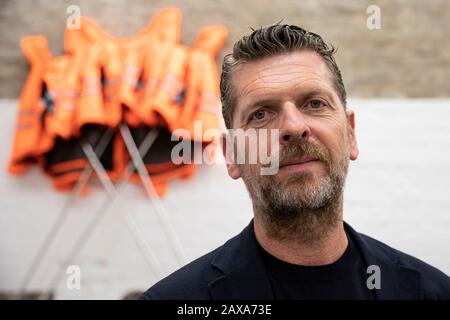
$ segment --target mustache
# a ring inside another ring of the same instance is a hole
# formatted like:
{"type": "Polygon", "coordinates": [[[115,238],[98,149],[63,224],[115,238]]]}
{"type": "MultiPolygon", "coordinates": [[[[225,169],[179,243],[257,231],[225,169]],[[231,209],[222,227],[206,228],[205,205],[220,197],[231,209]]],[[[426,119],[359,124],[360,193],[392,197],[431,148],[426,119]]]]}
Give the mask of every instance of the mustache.
{"type": "Polygon", "coordinates": [[[304,139],[295,139],[287,145],[280,151],[279,156],[279,161],[280,167],[291,161],[299,158],[304,156],[313,157],[324,163],[329,167],[331,160],[328,150],[322,145],[318,143],[309,141],[304,139]]]}

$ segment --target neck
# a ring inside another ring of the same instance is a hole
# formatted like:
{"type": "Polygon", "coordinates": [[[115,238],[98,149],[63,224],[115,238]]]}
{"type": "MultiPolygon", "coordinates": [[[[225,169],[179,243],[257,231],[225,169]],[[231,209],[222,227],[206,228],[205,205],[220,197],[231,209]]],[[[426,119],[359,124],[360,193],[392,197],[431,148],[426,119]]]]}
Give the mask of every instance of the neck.
{"type": "Polygon", "coordinates": [[[322,212],[302,212],[301,219],[298,219],[299,228],[291,227],[296,223],[291,221],[289,228],[283,233],[283,230],[273,230],[272,225],[266,215],[254,210],[254,229],[256,238],[259,244],[270,254],[283,261],[293,264],[309,266],[316,266],[330,264],[338,260],[346,250],[348,242],[344,228],[342,219],[343,213],[342,198],[333,206],[321,209],[322,212]],[[314,217],[314,223],[310,224],[309,230],[305,230],[303,220],[305,216],[314,217]],[[321,217],[326,216],[335,218],[327,222],[316,217],[321,217]],[[325,210],[329,212],[323,212],[325,210]]]}

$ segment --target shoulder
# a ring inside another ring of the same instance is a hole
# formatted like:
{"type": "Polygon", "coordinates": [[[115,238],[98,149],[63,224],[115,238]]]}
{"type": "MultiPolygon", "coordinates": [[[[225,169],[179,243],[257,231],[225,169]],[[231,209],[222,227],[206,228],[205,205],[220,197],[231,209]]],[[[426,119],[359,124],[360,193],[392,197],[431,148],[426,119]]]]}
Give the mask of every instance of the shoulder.
{"type": "Polygon", "coordinates": [[[227,241],[221,246],[195,260],[166,277],[154,285],[143,294],[140,299],[182,300],[196,299],[198,300],[211,299],[209,288],[216,280],[223,278],[225,270],[229,270],[230,267],[240,264],[244,260],[248,259],[252,250],[248,248],[251,246],[251,239],[249,235],[252,229],[252,223],[238,234],[227,241]]]}
{"type": "Polygon", "coordinates": [[[216,270],[211,266],[211,262],[221,248],[222,246],[193,261],[159,281],[145,292],[142,295],[139,299],[185,300],[192,299],[209,299],[208,284],[216,278],[221,275],[220,271],[216,270]]]}
{"type": "Polygon", "coordinates": [[[209,289],[210,286],[213,282],[222,278],[227,267],[239,264],[242,260],[246,260],[250,254],[251,239],[250,235],[252,231],[252,222],[240,232],[240,233],[226,241],[223,245],[193,261],[158,282],[141,295],[140,299],[182,300],[197,299],[201,300],[206,299],[211,299],[209,289]]]}
{"type": "Polygon", "coordinates": [[[424,293],[424,298],[431,299],[450,299],[450,279],[446,274],[434,267],[419,259],[391,247],[377,240],[363,234],[359,234],[359,235],[369,250],[371,255],[375,255],[381,260],[393,262],[398,267],[406,271],[414,272],[420,276],[420,284],[424,293]]]}

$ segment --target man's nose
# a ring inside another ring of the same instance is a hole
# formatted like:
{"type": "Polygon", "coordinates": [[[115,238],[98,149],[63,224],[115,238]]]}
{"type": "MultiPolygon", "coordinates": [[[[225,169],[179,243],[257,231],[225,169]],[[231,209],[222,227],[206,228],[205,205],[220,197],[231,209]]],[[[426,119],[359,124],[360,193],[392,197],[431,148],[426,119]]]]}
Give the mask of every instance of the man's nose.
{"type": "Polygon", "coordinates": [[[288,103],[283,106],[282,110],[282,114],[280,118],[280,144],[285,145],[291,143],[292,139],[296,139],[307,138],[310,134],[310,129],[304,115],[302,113],[294,103],[288,103]]]}

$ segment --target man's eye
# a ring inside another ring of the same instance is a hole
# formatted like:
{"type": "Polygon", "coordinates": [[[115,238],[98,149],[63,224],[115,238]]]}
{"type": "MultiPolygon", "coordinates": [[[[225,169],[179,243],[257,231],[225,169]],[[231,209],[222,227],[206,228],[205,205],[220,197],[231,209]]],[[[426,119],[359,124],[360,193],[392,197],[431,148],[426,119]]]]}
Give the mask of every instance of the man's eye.
{"type": "Polygon", "coordinates": [[[309,101],[309,105],[314,109],[318,109],[326,105],[325,104],[323,101],[316,99],[309,101]]]}
{"type": "Polygon", "coordinates": [[[251,117],[251,120],[260,120],[264,119],[266,115],[266,111],[262,110],[257,110],[259,111],[254,112],[251,117]]]}

